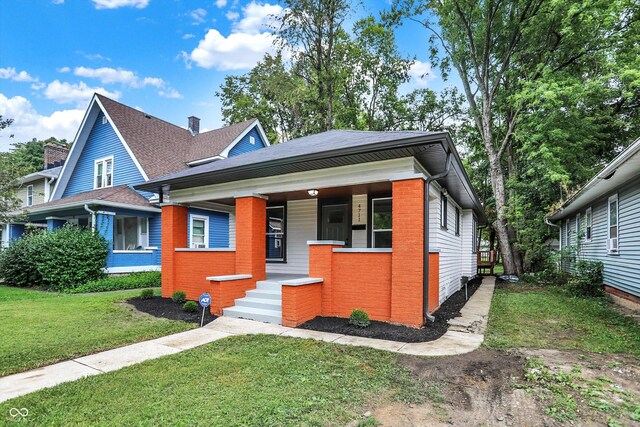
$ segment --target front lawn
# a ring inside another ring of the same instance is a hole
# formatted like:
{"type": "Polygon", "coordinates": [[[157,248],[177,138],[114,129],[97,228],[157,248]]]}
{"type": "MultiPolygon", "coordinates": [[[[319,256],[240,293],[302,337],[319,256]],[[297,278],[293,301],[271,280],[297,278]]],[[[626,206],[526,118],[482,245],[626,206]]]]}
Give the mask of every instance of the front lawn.
{"type": "Polygon", "coordinates": [[[251,426],[345,425],[351,420],[362,418],[362,406],[396,399],[408,403],[418,403],[427,390],[398,363],[394,354],[367,348],[335,345],[316,341],[262,335],[227,338],[186,352],[149,361],[117,371],[64,384],[0,404],[0,412],[7,415],[11,407],[28,408],[27,420],[35,425],[198,425],[251,426]]]}
{"type": "Polygon", "coordinates": [[[485,346],[500,349],[519,347],[558,349],[574,349],[582,351],[608,353],[624,353],[640,356],[640,327],[632,318],[624,316],[613,310],[605,299],[571,297],[561,288],[543,287],[515,284],[503,284],[496,287],[490,314],[485,346]]]}
{"type": "Polygon", "coordinates": [[[121,302],[136,295],[140,292],[121,292],[98,295],[67,295],[0,286],[0,369],[0,376],[27,370],[59,361],[169,334],[193,328],[194,324],[155,318],[138,312],[121,302]]]}

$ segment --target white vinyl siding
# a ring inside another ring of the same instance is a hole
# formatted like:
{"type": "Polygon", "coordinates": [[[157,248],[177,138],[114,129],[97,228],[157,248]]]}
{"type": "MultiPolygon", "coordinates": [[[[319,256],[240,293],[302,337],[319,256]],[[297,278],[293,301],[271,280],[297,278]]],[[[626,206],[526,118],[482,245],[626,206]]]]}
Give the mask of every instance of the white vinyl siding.
{"type": "Polygon", "coordinates": [[[282,263],[267,263],[266,267],[267,273],[273,273],[300,274],[307,275],[309,270],[309,249],[306,241],[317,239],[317,199],[305,199],[288,201],[286,210],[287,220],[286,262],[282,263]]]}
{"type": "Polygon", "coordinates": [[[462,241],[460,256],[461,264],[461,275],[469,277],[475,276],[477,272],[477,256],[474,250],[474,237],[476,234],[474,230],[476,223],[473,211],[471,210],[461,210],[461,229],[460,234],[462,241]]]}

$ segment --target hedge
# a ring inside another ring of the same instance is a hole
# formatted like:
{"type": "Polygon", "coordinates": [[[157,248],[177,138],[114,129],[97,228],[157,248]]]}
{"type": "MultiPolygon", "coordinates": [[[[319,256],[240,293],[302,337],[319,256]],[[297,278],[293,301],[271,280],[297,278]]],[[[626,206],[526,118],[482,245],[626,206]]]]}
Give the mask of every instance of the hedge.
{"type": "Polygon", "coordinates": [[[98,292],[120,290],[148,288],[161,286],[161,272],[147,272],[133,273],[129,275],[106,277],[98,280],[92,281],[80,286],[67,290],[67,292],[72,293],[98,292]]]}

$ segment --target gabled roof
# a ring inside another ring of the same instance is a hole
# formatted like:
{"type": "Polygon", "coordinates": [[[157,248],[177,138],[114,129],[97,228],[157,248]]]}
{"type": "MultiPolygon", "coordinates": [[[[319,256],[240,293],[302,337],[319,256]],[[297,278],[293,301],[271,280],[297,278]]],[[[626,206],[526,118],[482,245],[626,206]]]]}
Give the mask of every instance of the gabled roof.
{"type": "Polygon", "coordinates": [[[120,186],[103,188],[76,194],[72,196],[59,199],[44,203],[31,206],[26,209],[29,213],[38,213],[54,211],[66,208],[76,207],[80,207],[85,204],[110,206],[119,207],[132,207],[145,210],[160,211],[150,203],[147,199],[139,193],[126,185],[120,186]]]}
{"type": "Polygon", "coordinates": [[[32,173],[22,177],[20,180],[21,183],[31,182],[38,179],[47,178],[57,178],[62,170],[62,166],[58,166],[53,168],[47,169],[32,173]]]}
{"type": "Polygon", "coordinates": [[[555,211],[548,218],[553,221],[559,220],[575,214],[594,202],[636,178],[640,177],[640,138],[639,138],[622,152],[578,191],[570,197],[555,211]]]}
{"type": "Polygon", "coordinates": [[[475,193],[450,136],[447,132],[392,131],[379,132],[370,131],[333,130],[304,137],[225,159],[181,171],[134,186],[138,189],[157,193],[163,185],[169,185],[170,190],[175,190],[228,182],[357,164],[413,156],[432,174],[437,174],[445,168],[447,153],[452,153],[452,172],[438,182],[445,187],[464,208],[474,209],[482,223],[485,219],[484,209],[475,193]]]}

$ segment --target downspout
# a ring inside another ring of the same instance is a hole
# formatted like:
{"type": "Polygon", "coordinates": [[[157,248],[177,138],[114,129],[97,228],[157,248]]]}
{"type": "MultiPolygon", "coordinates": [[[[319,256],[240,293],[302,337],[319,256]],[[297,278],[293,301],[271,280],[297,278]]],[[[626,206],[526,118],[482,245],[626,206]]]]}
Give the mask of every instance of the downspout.
{"type": "Polygon", "coordinates": [[[423,313],[425,318],[431,322],[435,322],[435,317],[430,315],[428,312],[428,296],[429,274],[429,192],[431,182],[446,177],[449,173],[451,165],[451,151],[447,150],[446,166],[444,171],[438,174],[426,177],[424,191],[424,234],[425,250],[423,272],[423,313]]]}
{"type": "MultiPolygon", "coordinates": [[[[562,252],[563,247],[562,242],[562,227],[561,225],[557,225],[550,222],[547,216],[545,216],[544,219],[545,224],[546,224],[552,227],[558,228],[559,246],[559,250],[561,254],[562,252]]],[[[561,255],[558,262],[557,268],[560,270],[562,269],[562,255],[561,255]]]]}
{"type": "Polygon", "coordinates": [[[86,203],[84,206],[84,210],[91,214],[92,222],[92,231],[95,231],[96,229],[96,212],[90,209],[86,203]]]}

